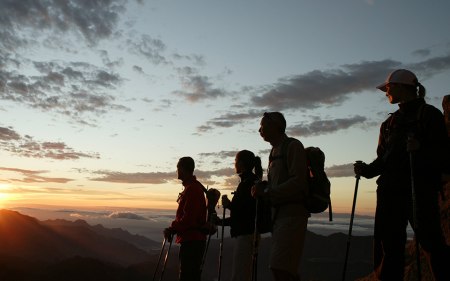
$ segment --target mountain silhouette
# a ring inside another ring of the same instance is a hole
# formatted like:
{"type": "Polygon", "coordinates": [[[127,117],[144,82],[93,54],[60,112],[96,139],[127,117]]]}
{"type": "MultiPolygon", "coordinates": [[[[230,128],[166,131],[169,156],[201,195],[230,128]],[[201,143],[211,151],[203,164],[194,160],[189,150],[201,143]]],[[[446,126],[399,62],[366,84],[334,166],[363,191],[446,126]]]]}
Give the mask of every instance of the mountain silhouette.
{"type": "MultiPolygon", "coordinates": [[[[43,221],[9,210],[0,210],[0,281],[62,281],[81,280],[85,281],[120,280],[132,281],[151,280],[159,256],[161,244],[139,235],[134,235],[122,229],[109,229],[99,225],[92,226],[81,220],[71,222],[59,219],[43,221]]],[[[347,238],[345,234],[333,234],[329,236],[318,235],[307,231],[301,271],[303,280],[337,280],[337,276],[341,276],[347,238]]],[[[352,279],[368,275],[371,270],[371,236],[355,237],[352,240],[347,276],[352,279]]],[[[220,240],[213,236],[210,243],[202,276],[204,281],[214,281],[217,277],[220,240]]],[[[258,281],[272,281],[268,266],[271,237],[261,238],[258,260],[258,281]]],[[[223,281],[230,277],[234,238],[224,238],[222,272],[223,281]]],[[[178,258],[179,246],[173,244],[163,280],[176,280],[178,272],[178,258]]]]}
{"type": "MultiPolygon", "coordinates": [[[[0,255],[9,256],[38,261],[55,262],[61,261],[76,256],[96,259],[122,265],[128,265],[144,261],[150,258],[150,254],[130,243],[133,239],[122,240],[118,238],[117,230],[108,232],[100,227],[92,227],[83,221],[79,221],[71,222],[60,220],[41,222],[34,218],[9,210],[0,210],[0,238],[1,244],[0,251],[0,255]]],[[[133,237],[130,233],[128,237],[133,237]]],[[[121,233],[125,238],[125,234],[121,233]]]]}

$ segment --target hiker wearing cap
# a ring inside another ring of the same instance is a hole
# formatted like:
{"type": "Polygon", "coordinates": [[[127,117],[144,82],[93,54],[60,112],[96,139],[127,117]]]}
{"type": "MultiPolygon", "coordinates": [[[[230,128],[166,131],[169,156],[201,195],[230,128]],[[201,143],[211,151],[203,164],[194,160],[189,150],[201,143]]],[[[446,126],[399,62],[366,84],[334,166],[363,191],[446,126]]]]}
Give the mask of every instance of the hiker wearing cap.
{"type": "Polygon", "coordinates": [[[268,182],[261,182],[252,188],[252,195],[262,197],[269,201],[272,206],[273,224],[270,259],[270,268],[275,281],[295,281],[300,280],[298,269],[300,265],[309,213],[305,207],[305,203],[308,192],[306,152],[302,143],[294,138],[291,142],[285,133],[286,121],[282,113],[278,112],[269,112],[264,114],[261,120],[259,132],[262,138],[271,144],[272,148],[269,158],[268,182]],[[283,143],[288,143],[286,152],[283,156],[283,143]]]}
{"type": "Polygon", "coordinates": [[[179,257],[179,262],[180,266],[179,273],[179,281],[201,281],[201,264],[206,242],[206,235],[202,228],[205,225],[207,213],[206,202],[204,195],[204,186],[198,181],[193,173],[195,166],[194,160],[190,157],[183,157],[178,160],[177,169],[178,180],[181,180],[184,190],[180,193],[177,201],[179,205],[176,213],[176,217],[169,227],[164,230],[164,237],[170,240],[175,233],[177,235],[176,242],[180,244],[179,257]]]}
{"type": "Polygon", "coordinates": [[[256,201],[251,194],[251,188],[255,182],[262,180],[263,171],[261,165],[261,159],[248,150],[241,150],[236,154],[235,161],[235,170],[240,178],[240,182],[235,191],[231,202],[226,195],[222,196],[222,206],[230,210],[230,217],[226,218],[223,223],[230,226],[230,235],[235,239],[234,244],[233,258],[231,278],[232,281],[251,281],[252,259],[254,240],[254,235],[256,208],[256,201]]]}
{"type": "Polygon", "coordinates": [[[449,155],[446,151],[447,134],[442,113],[436,107],[426,104],[424,99],[425,93],[425,88],[418,80],[415,74],[405,69],[398,69],[389,74],[385,82],[376,88],[383,91],[391,104],[398,104],[399,109],[390,115],[381,125],[377,150],[377,157],[371,164],[357,163],[353,166],[356,174],[368,178],[379,176],[377,180],[377,202],[375,218],[374,239],[374,269],[379,280],[403,280],[404,274],[405,247],[407,238],[406,231],[408,222],[412,225],[418,242],[426,254],[433,273],[436,280],[450,280],[449,269],[450,259],[450,251],[445,242],[440,224],[438,198],[444,164],[449,155]]]}

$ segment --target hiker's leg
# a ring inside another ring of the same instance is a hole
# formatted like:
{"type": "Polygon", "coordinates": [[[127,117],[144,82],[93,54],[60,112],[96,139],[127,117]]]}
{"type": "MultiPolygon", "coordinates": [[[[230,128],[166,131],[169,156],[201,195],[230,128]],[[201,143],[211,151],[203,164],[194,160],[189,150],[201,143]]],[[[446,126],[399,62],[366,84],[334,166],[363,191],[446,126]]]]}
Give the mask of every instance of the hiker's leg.
{"type": "Polygon", "coordinates": [[[232,276],[231,281],[247,281],[251,280],[252,263],[253,245],[253,234],[249,235],[241,235],[235,238],[233,238],[234,242],[233,261],[232,272],[232,276]]]}
{"type": "Polygon", "coordinates": [[[377,202],[375,222],[375,231],[376,237],[375,242],[379,242],[381,244],[383,256],[380,264],[380,259],[378,256],[378,267],[375,271],[379,274],[378,277],[381,280],[403,280],[404,272],[404,257],[406,238],[406,229],[408,220],[407,201],[404,196],[391,194],[386,194],[377,190],[377,202]]]}
{"type": "Polygon", "coordinates": [[[298,275],[294,276],[289,272],[281,270],[273,269],[271,269],[272,275],[275,281],[300,281],[300,277],[298,275]]]}
{"type": "MultiPolygon", "coordinates": [[[[300,264],[304,243],[306,231],[306,227],[309,213],[305,212],[304,215],[289,217],[280,217],[276,219],[272,235],[272,243],[270,261],[270,268],[274,274],[275,279],[279,274],[286,276],[285,272],[291,273],[289,274],[294,277],[299,277],[298,271],[300,264]]],[[[296,280],[294,279],[286,279],[289,280],[296,280]]]]}
{"type": "Polygon", "coordinates": [[[417,207],[418,224],[417,237],[419,242],[427,257],[434,276],[436,281],[445,280],[450,280],[450,249],[448,245],[447,246],[442,232],[437,193],[431,192],[427,190],[423,191],[419,190],[419,195],[417,201],[417,207]]]}
{"type": "Polygon", "coordinates": [[[180,248],[179,254],[180,264],[180,270],[179,281],[200,281],[200,274],[201,276],[200,268],[202,260],[205,247],[205,241],[188,241],[186,242],[182,242],[180,248]]]}

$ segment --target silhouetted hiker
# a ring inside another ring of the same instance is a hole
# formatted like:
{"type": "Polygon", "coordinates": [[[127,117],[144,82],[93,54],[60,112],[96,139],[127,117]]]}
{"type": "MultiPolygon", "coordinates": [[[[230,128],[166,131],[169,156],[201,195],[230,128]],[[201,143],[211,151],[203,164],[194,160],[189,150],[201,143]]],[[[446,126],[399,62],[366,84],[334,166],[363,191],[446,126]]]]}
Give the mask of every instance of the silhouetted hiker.
{"type": "Polygon", "coordinates": [[[377,180],[377,202],[375,218],[374,241],[374,268],[379,280],[403,280],[404,274],[405,243],[407,238],[406,229],[408,220],[412,226],[419,242],[427,256],[436,280],[450,280],[449,269],[450,262],[449,257],[450,251],[443,238],[439,214],[438,197],[444,164],[448,156],[445,152],[447,134],[442,113],[433,106],[426,104],[424,98],[426,89],[419,83],[415,74],[408,70],[400,69],[389,74],[387,81],[376,88],[386,93],[390,103],[399,105],[399,109],[389,116],[381,125],[376,159],[370,164],[363,163],[354,165],[355,173],[368,178],[379,176],[377,180]]]}
{"type": "Polygon", "coordinates": [[[272,244],[270,258],[270,268],[273,276],[276,281],[300,280],[298,270],[303,250],[305,235],[309,214],[305,207],[305,202],[308,190],[306,153],[303,144],[298,140],[289,141],[285,133],[286,121],[283,115],[279,112],[269,112],[264,114],[261,120],[259,130],[261,137],[273,146],[269,158],[268,182],[261,182],[252,188],[253,196],[261,196],[270,202],[272,206],[273,220],[272,244]],[[287,149],[283,149],[283,144],[287,144],[287,149]],[[287,155],[282,155],[285,150],[287,155]]]}
{"type": "Polygon", "coordinates": [[[195,166],[194,160],[190,157],[181,157],[177,165],[177,171],[178,177],[182,182],[184,189],[179,195],[177,201],[179,205],[177,210],[175,219],[170,226],[164,230],[164,236],[167,238],[175,234],[177,235],[175,242],[181,244],[179,252],[179,260],[180,266],[179,281],[201,281],[201,276],[200,268],[205,247],[206,233],[200,229],[205,225],[207,216],[206,201],[204,195],[204,186],[198,181],[193,173],[195,166]]]}
{"type": "MultiPolygon", "coordinates": [[[[247,150],[241,150],[236,154],[235,161],[235,170],[240,178],[240,182],[235,191],[231,202],[226,195],[222,196],[222,204],[224,208],[230,209],[230,217],[225,219],[225,224],[231,227],[230,231],[231,237],[235,238],[234,244],[233,263],[231,278],[232,281],[251,281],[252,259],[254,240],[255,217],[256,211],[256,201],[251,194],[251,189],[254,184],[262,179],[263,171],[261,165],[261,159],[252,152],[247,150]]],[[[220,224],[224,223],[219,221],[220,224]]]]}

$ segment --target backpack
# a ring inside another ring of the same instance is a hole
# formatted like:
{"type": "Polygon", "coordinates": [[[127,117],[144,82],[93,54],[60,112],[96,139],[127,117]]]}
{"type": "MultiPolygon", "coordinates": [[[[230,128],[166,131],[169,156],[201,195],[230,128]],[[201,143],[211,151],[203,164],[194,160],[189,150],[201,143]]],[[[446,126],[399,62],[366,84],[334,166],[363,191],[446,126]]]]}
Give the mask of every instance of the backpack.
{"type": "Polygon", "coordinates": [[[207,206],[207,220],[205,224],[201,227],[201,231],[205,233],[205,234],[212,235],[216,233],[217,231],[217,226],[214,222],[214,218],[218,216],[217,215],[215,208],[220,198],[221,193],[217,189],[213,188],[208,189],[202,186],[204,192],[206,196],[207,206]]]}
{"type": "MultiPolygon", "coordinates": [[[[331,184],[324,170],[325,162],[325,155],[321,149],[317,147],[305,147],[307,162],[307,166],[308,194],[305,205],[309,213],[321,213],[328,209],[329,211],[329,221],[332,221],[332,214],[331,199],[330,195],[331,191],[331,184]]],[[[287,166],[287,148],[290,142],[296,139],[293,138],[289,138],[283,142],[281,150],[281,159],[282,157],[286,168],[287,166]]],[[[272,151],[268,160],[272,159],[272,151]]]]}
{"type": "Polygon", "coordinates": [[[332,210],[330,192],[331,194],[331,184],[324,170],[325,162],[325,154],[320,148],[316,147],[307,147],[305,150],[307,159],[309,192],[306,203],[306,207],[310,213],[319,213],[324,212],[328,207],[329,211],[329,221],[332,221],[332,210]]]}

